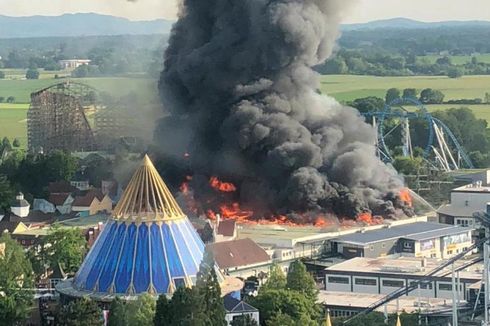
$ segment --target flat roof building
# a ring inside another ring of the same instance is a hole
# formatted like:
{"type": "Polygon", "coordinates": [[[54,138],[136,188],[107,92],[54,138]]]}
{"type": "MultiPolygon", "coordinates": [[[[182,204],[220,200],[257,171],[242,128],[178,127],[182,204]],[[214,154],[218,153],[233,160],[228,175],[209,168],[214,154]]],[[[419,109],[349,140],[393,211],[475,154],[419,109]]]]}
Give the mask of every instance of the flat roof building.
{"type": "Polygon", "coordinates": [[[394,226],[387,226],[383,228],[375,230],[365,231],[344,235],[331,240],[333,251],[340,254],[346,258],[361,257],[375,258],[395,254],[401,254],[409,256],[433,258],[449,258],[461,252],[472,244],[471,228],[437,223],[425,222],[417,222],[413,223],[394,226]]]}

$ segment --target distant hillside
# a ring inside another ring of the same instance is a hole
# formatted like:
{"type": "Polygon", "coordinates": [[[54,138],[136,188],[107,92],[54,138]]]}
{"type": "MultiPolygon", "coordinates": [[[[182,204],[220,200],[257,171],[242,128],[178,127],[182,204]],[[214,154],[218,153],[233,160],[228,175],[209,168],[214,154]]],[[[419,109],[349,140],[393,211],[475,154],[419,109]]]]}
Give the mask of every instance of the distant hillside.
{"type": "Polygon", "coordinates": [[[490,27],[490,21],[454,21],[432,22],[423,22],[406,18],[392,18],[394,19],[380,20],[366,23],[358,24],[347,24],[342,26],[342,30],[347,31],[363,30],[384,29],[426,29],[430,28],[453,27],[490,27]]]}
{"type": "Polygon", "coordinates": [[[114,35],[133,35],[156,34],[164,34],[169,33],[173,22],[161,19],[150,21],[131,21],[127,19],[112,16],[89,13],[81,13],[79,14],[67,14],[60,16],[42,16],[20,17],[10,17],[0,15],[0,38],[22,38],[45,37],[60,37],[114,35]]]}

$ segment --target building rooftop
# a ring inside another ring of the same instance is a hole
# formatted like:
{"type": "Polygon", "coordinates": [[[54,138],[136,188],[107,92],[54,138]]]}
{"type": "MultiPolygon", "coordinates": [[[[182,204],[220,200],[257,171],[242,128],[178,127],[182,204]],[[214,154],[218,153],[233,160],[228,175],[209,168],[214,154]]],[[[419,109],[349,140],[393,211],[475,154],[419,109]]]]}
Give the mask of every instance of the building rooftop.
{"type": "Polygon", "coordinates": [[[239,239],[241,240],[236,240],[221,242],[210,244],[206,247],[213,253],[217,265],[222,269],[253,265],[270,262],[271,259],[267,252],[250,239],[239,239]]]}
{"type": "Polygon", "coordinates": [[[459,192],[478,193],[489,193],[490,195],[490,186],[486,185],[482,185],[473,183],[474,184],[470,184],[453,189],[452,192],[459,192]]]}
{"type": "Polygon", "coordinates": [[[53,204],[57,206],[59,206],[63,205],[68,197],[69,195],[70,197],[71,193],[53,193],[49,195],[48,201],[53,204]]]}
{"type": "Polygon", "coordinates": [[[450,216],[468,217],[472,217],[474,213],[476,213],[475,209],[474,207],[466,206],[461,206],[450,204],[445,204],[447,205],[442,205],[437,211],[437,213],[450,216]]]}
{"type": "MultiPolygon", "coordinates": [[[[386,295],[353,293],[349,292],[335,292],[322,290],[319,293],[317,301],[318,303],[330,306],[351,307],[360,310],[366,308],[384,298],[386,295]]],[[[386,304],[387,311],[389,314],[396,313],[400,311],[404,311],[408,313],[418,312],[420,308],[418,304],[420,299],[421,306],[423,312],[451,310],[452,305],[452,301],[448,299],[438,298],[423,298],[419,299],[415,296],[401,296],[398,300],[394,300],[386,304]]],[[[375,311],[384,312],[385,306],[381,306],[375,311]]],[[[461,301],[461,305],[467,304],[465,301],[461,301]]]]}
{"type": "Polygon", "coordinates": [[[220,221],[218,227],[217,234],[229,237],[233,236],[235,231],[236,225],[236,221],[234,220],[222,220],[224,221],[220,221]]]}
{"type": "Polygon", "coordinates": [[[256,312],[259,311],[255,308],[246,303],[235,298],[230,295],[226,295],[223,299],[225,309],[230,313],[245,313],[256,312]]]}
{"type": "Polygon", "coordinates": [[[472,229],[452,225],[428,222],[418,222],[407,224],[378,229],[377,230],[353,233],[334,239],[338,242],[347,243],[358,245],[366,245],[373,243],[399,238],[405,238],[417,240],[421,240],[433,238],[466,232],[472,229]]]}
{"type": "MultiPolygon", "coordinates": [[[[326,268],[326,273],[333,271],[335,272],[350,273],[377,274],[384,273],[405,275],[410,274],[411,276],[418,277],[424,276],[431,271],[442,264],[442,260],[432,259],[423,259],[412,257],[400,257],[395,257],[373,258],[357,257],[326,268]]],[[[474,279],[476,282],[482,278],[482,272],[483,268],[482,264],[475,264],[459,272],[462,279],[474,279]]],[[[433,276],[444,276],[451,273],[451,268],[448,267],[433,276]]],[[[455,269],[467,263],[467,260],[461,259],[455,263],[455,269]]]]}
{"type": "Polygon", "coordinates": [[[385,228],[388,225],[396,226],[427,221],[427,216],[416,216],[416,217],[400,220],[386,220],[384,224],[380,225],[362,226],[363,225],[346,227],[338,226],[333,226],[325,228],[312,226],[298,226],[255,224],[242,224],[237,227],[237,239],[250,238],[255,242],[263,246],[270,246],[282,248],[292,248],[299,244],[311,243],[324,241],[329,239],[336,238],[355,233],[361,230],[376,230],[385,228]]]}

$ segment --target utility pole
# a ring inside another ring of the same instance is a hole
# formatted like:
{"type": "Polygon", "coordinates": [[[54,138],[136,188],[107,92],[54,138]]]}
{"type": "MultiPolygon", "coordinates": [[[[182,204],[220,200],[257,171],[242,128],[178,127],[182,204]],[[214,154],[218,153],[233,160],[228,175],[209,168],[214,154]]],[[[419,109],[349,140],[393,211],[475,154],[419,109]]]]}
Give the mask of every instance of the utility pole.
{"type": "Polygon", "coordinates": [[[452,306],[452,326],[458,326],[458,316],[457,295],[455,271],[455,268],[454,261],[451,266],[452,276],[452,295],[453,299],[452,306]]]}

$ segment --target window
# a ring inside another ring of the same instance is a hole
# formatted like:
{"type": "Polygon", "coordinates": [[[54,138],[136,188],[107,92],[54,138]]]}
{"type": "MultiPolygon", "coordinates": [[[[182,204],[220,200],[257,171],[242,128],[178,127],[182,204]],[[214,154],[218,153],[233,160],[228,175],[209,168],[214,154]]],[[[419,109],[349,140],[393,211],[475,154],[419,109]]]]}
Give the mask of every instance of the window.
{"type": "Polygon", "coordinates": [[[370,251],[374,251],[374,246],[370,246],[370,251]]]}
{"type": "Polygon", "coordinates": [[[377,281],[376,279],[372,279],[356,278],[355,280],[355,284],[358,285],[375,286],[377,285],[377,281]]]}
{"type": "Polygon", "coordinates": [[[469,206],[469,202],[467,199],[465,202],[465,206],[469,206]]]}
{"type": "MultiPolygon", "coordinates": [[[[433,288],[433,287],[432,283],[420,283],[420,289],[427,290],[432,290],[433,288]]],[[[418,289],[418,287],[417,282],[412,281],[411,283],[410,281],[410,285],[413,286],[417,286],[418,289]]]]}
{"type": "Polygon", "coordinates": [[[439,284],[439,290],[444,291],[452,291],[452,284],[439,284]]]}
{"type": "Polygon", "coordinates": [[[383,280],[382,283],[383,286],[390,287],[394,287],[399,288],[404,287],[404,281],[392,280],[383,280]]]}
{"type": "Polygon", "coordinates": [[[386,245],[383,241],[382,246],[382,248],[386,248],[386,245]]]}
{"type": "Polygon", "coordinates": [[[452,255],[453,253],[453,251],[452,250],[448,250],[447,253],[447,255],[452,255]]]}
{"type": "Polygon", "coordinates": [[[345,284],[349,284],[349,278],[347,277],[328,277],[328,282],[331,283],[345,284]]]}
{"type": "Polygon", "coordinates": [[[410,242],[404,242],[403,246],[404,246],[405,249],[411,249],[413,248],[413,244],[410,242]]]}

